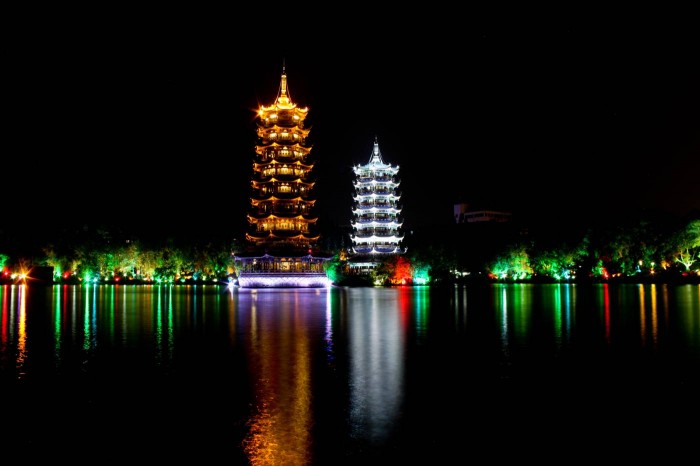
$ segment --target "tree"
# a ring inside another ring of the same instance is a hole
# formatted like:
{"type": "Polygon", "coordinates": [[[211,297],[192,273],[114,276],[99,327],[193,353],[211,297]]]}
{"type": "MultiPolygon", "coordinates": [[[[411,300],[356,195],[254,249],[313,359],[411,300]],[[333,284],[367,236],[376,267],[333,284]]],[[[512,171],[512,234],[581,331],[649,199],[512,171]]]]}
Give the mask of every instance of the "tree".
{"type": "Polygon", "coordinates": [[[674,261],[683,265],[686,271],[690,271],[692,266],[697,260],[700,249],[700,219],[692,221],[683,229],[674,235],[670,242],[674,261]]]}

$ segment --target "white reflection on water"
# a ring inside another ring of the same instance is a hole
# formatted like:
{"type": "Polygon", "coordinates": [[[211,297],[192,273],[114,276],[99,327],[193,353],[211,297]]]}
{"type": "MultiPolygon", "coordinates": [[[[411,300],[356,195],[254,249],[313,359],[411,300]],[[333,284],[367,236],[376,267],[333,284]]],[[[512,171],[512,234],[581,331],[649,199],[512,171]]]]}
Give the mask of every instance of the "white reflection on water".
{"type": "Polygon", "coordinates": [[[396,426],[397,416],[403,401],[404,385],[404,369],[405,335],[401,324],[400,289],[360,289],[349,291],[348,323],[350,363],[350,411],[351,435],[355,438],[377,444],[386,440],[392,434],[392,428],[396,426]]]}

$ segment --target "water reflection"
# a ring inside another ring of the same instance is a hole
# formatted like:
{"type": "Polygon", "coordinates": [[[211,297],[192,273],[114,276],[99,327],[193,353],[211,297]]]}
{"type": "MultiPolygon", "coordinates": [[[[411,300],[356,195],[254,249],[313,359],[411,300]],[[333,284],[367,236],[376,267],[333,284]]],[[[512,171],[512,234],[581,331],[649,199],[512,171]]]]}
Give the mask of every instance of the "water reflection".
{"type": "Polygon", "coordinates": [[[26,375],[25,368],[28,358],[27,307],[27,294],[29,290],[27,285],[2,285],[0,289],[0,298],[2,305],[2,310],[0,336],[0,359],[3,367],[7,364],[13,364],[17,379],[21,379],[26,375]]]}
{"type": "Polygon", "coordinates": [[[255,398],[250,419],[247,424],[248,433],[243,442],[244,451],[252,464],[308,464],[310,454],[312,417],[311,413],[312,385],[311,363],[312,357],[311,342],[317,337],[316,333],[326,334],[326,290],[294,290],[288,291],[270,290],[258,291],[253,289],[241,291],[237,294],[239,308],[246,309],[239,317],[244,328],[248,329],[247,350],[248,365],[255,398]]]}
{"type": "Polygon", "coordinates": [[[598,307],[602,310],[603,316],[605,339],[606,343],[609,345],[611,341],[611,323],[610,300],[610,294],[609,285],[606,283],[597,287],[600,292],[598,293],[599,297],[598,307]]]}
{"type": "Polygon", "coordinates": [[[688,341],[688,345],[696,352],[700,352],[700,285],[696,286],[690,285],[676,288],[672,300],[677,303],[677,307],[679,314],[680,323],[679,328],[681,329],[684,339],[688,341]]]}
{"type": "Polygon", "coordinates": [[[532,323],[532,308],[533,302],[532,285],[526,284],[519,284],[514,286],[498,284],[494,286],[493,291],[494,306],[496,318],[499,322],[500,332],[501,351],[506,356],[510,355],[511,345],[522,346],[527,344],[530,334],[532,323]]]}
{"type": "MultiPolygon", "coordinates": [[[[406,289],[383,289],[378,291],[363,289],[348,290],[348,324],[350,364],[350,412],[351,434],[354,438],[372,443],[382,443],[389,437],[396,423],[403,399],[405,344],[406,325],[411,303],[406,289]]],[[[426,319],[420,306],[416,315],[416,320],[419,324],[426,319]]]]}
{"type": "Polygon", "coordinates": [[[24,366],[28,356],[27,351],[27,333],[26,322],[27,316],[26,303],[27,285],[19,285],[17,288],[18,325],[17,338],[17,361],[16,363],[19,377],[21,378],[25,375],[24,366]]]}
{"type": "Polygon", "coordinates": [[[129,419],[130,442],[162,454],[151,438],[153,430],[162,433],[171,451],[215,451],[229,455],[236,451],[242,464],[299,464],[348,459],[359,465],[368,451],[407,452],[426,444],[436,448],[478,447],[480,440],[512,431],[511,441],[524,431],[512,427],[543,418],[542,411],[549,407],[556,425],[575,429],[581,415],[633,429],[633,420],[661,413],[691,406],[700,383],[700,285],[500,284],[491,286],[432,289],[427,287],[240,290],[211,286],[61,285],[35,288],[18,285],[0,286],[0,390],[8,402],[4,412],[7,427],[22,421],[22,432],[12,437],[26,447],[54,446],[80,440],[79,448],[96,445],[109,452],[114,438],[124,433],[113,419],[129,419]],[[77,433],[56,427],[56,419],[82,419],[89,428],[77,433]],[[624,394],[631,394],[645,401],[639,405],[624,394]],[[483,434],[470,437],[472,427],[483,434]]]}

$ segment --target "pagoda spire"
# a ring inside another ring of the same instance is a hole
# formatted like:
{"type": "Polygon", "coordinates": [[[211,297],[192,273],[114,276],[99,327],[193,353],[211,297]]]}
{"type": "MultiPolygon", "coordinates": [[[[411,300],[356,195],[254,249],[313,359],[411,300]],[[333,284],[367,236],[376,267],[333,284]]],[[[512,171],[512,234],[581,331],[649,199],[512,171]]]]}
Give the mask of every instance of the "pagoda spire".
{"type": "Polygon", "coordinates": [[[375,135],[374,145],[372,154],[370,158],[370,164],[383,164],[381,153],[379,149],[378,139],[375,135]]]}
{"type": "Polygon", "coordinates": [[[284,60],[283,61],[281,79],[279,92],[275,103],[278,107],[285,108],[290,108],[294,106],[289,95],[287,82],[286,67],[284,60]]]}

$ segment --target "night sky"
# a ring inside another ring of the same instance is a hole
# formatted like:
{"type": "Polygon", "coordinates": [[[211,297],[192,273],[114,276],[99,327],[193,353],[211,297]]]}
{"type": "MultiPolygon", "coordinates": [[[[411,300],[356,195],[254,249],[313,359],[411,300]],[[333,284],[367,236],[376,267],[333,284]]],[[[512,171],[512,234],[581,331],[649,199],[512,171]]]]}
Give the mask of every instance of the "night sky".
{"type": "Polygon", "coordinates": [[[621,211],[658,210],[681,216],[700,210],[700,79],[696,37],[681,30],[558,27],[554,28],[475,27],[432,34],[410,31],[367,34],[360,26],[356,40],[345,31],[288,34],[295,40],[262,41],[261,34],[236,34],[219,22],[214,26],[198,23],[114,25],[64,29],[9,47],[10,79],[4,93],[5,135],[1,174],[5,201],[0,230],[41,241],[56,228],[87,224],[111,225],[153,237],[176,235],[240,237],[244,231],[255,140],[255,108],[273,103],[285,64],[291,98],[299,106],[308,107],[321,227],[327,231],[350,223],[353,165],[368,162],[376,136],[385,162],[400,166],[403,215],[407,229],[450,224],[455,202],[465,202],[476,208],[506,210],[530,219],[566,221],[617,216],[621,211]]]}

